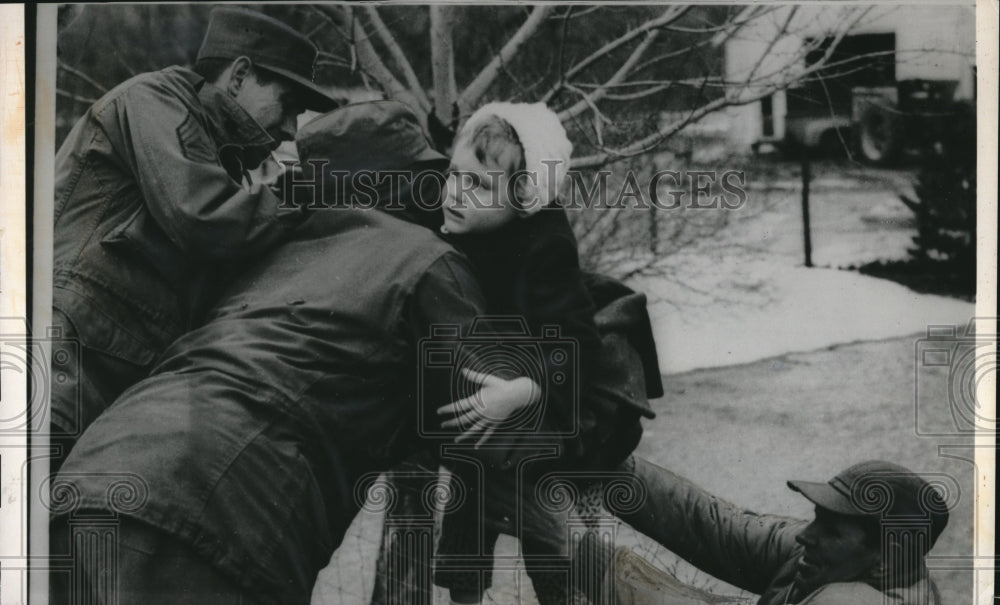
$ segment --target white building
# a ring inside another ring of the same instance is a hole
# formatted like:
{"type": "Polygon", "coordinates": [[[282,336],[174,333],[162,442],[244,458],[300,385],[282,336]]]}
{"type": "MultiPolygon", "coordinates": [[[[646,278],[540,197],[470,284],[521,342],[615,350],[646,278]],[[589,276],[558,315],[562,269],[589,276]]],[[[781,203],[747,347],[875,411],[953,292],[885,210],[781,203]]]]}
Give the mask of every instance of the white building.
{"type": "MultiPolygon", "coordinates": [[[[888,75],[895,81],[914,79],[957,81],[955,98],[972,99],[974,95],[975,71],[975,17],[973,3],[954,4],[878,5],[860,9],[855,5],[818,3],[814,5],[780,5],[767,15],[749,22],[725,43],[725,77],[731,83],[754,81],[743,92],[748,96],[806,68],[808,60],[803,51],[809,40],[830,39],[846,31],[838,47],[848,56],[855,51],[886,58],[888,75]]],[[[797,91],[802,89],[793,86],[761,100],[730,108],[727,113],[731,141],[736,147],[746,149],[763,140],[782,140],[786,133],[786,119],[790,106],[798,102],[797,91]]],[[[850,71],[859,63],[848,61],[840,71],[850,71]]]]}

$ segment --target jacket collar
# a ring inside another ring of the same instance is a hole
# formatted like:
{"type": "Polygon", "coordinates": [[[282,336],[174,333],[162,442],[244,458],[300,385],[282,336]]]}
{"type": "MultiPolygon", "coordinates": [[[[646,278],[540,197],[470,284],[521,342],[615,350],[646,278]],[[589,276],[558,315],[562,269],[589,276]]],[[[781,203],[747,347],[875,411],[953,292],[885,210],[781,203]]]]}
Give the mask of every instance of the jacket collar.
{"type": "Polygon", "coordinates": [[[256,167],[268,157],[277,143],[240,105],[222,90],[205,81],[199,91],[199,98],[208,117],[213,136],[219,143],[220,153],[225,153],[228,147],[235,147],[245,166],[256,167]]]}
{"type": "MultiPolygon", "coordinates": [[[[873,569],[867,578],[860,578],[855,582],[870,586],[884,595],[884,602],[902,605],[918,605],[925,603],[940,605],[936,588],[928,576],[925,561],[921,560],[918,566],[909,577],[898,577],[893,582],[890,574],[880,569],[873,569]],[[930,600],[926,599],[929,594],[930,600]]],[[[810,594],[802,594],[793,583],[795,568],[794,562],[799,557],[794,557],[785,564],[760,599],[758,605],[797,604],[807,599],[810,594]]]]}
{"type": "Polygon", "coordinates": [[[267,147],[272,148],[276,142],[235,100],[221,89],[204,81],[199,91],[199,98],[218,139],[223,144],[237,145],[243,147],[267,147]]]}
{"type": "Polygon", "coordinates": [[[277,142],[256,121],[245,109],[221,89],[213,85],[193,71],[183,68],[174,68],[195,88],[200,103],[206,115],[211,136],[218,144],[221,152],[229,148],[234,148],[242,158],[244,164],[251,166],[259,165],[271,152],[277,146],[277,142]]]}

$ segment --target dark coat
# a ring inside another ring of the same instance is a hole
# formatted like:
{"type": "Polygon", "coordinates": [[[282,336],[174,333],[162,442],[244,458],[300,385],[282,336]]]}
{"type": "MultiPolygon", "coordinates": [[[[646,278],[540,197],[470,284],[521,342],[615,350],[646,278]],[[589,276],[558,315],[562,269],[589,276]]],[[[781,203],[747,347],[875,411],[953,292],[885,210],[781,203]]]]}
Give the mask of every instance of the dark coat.
{"type": "MultiPolygon", "coordinates": [[[[279,209],[280,200],[266,186],[242,186],[247,169],[257,166],[270,151],[274,141],[235,101],[190,70],[174,67],[133,77],[102,96],[76,124],[56,155],[53,291],[53,305],[71,320],[83,347],[147,368],[165,347],[190,326],[192,310],[213,278],[212,269],[228,262],[243,261],[274,245],[301,221],[301,211],[279,209]]],[[[55,398],[54,420],[77,413],[55,398]]],[[[101,410],[84,410],[87,420],[101,410]]],[[[63,424],[79,425],[74,417],[63,424]]]]}
{"type": "MultiPolygon", "coordinates": [[[[663,396],[656,351],[644,296],[609,277],[581,272],[577,249],[578,244],[564,209],[550,206],[527,218],[518,219],[493,232],[448,237],[474,264],[491,313],[522,317],[535,337],[543,337],[545,326],[558,326],[560,338],[576,343],[577,365],[569,381],[546,384],[546,421],[569,436],[562,440],[563,455],[559,465],[580,468],[613,468],[637,446],[642,433],[639,417],[654,417],[647,398],[663,396]]],[[[561,370],[546,357],[545,376],[550,377],[561,370]]]]}
{"type": "Polygon", "coordinates": [[[316,213],[288,242],[248,269],[216,305],[204,323],[171,345],[150,377],[134,385],[87,429],[63,466],[59,479],[80,494],[77,507],[121,512],[165,530],[190,545],[243,586],[267,594],[266,602],[307,602],[317,573],[327,564],[364,497],[363,474],[388,468],[399,456],[413,450],[422,412],[448,402],[447,395],[427,400],[418,389],[418,343],[434,324],[457,324],[463,334],[484,310],[480,291],[466,260],[427,230],[378,212],[341,210],[316,213]],[[124,510],[109,495],[122,477],[138,479],[141,496],[124,510]]]}

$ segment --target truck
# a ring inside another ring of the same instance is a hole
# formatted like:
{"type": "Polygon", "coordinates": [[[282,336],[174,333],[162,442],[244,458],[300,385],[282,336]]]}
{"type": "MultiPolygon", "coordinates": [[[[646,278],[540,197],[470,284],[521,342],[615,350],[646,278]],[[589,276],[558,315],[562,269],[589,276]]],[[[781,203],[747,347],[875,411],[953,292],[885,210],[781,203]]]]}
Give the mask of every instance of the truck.
{"type": "Polygon", "coordinates": [[[756,151],[765,146],[797,152],[834,151],[878,165],[894,162],[933,147],[937,136],[956,112],[970,111],[975,102],[975,20],[974,3],[874,7],[844,35],[831,34],[832,25],[844,21],[850,6],[819,3],[777,8],[773,18],[757,20],[725,44],[725,73],[728,81],[739,82],[750,72],[767,73],[782,69],[789,57],[798,57],[804,69],[824,60],[824,68],[805,70],[806,76],[791,86],[770,94],[755,102],[729,109],[730,144],[737,148],[745,145],[756,151]]]}
{"type": "Polygon", "coordinates": [[[934,149],[939,142],[944,130],[959,112],[969,111],[969,103],[955,98],[958,80],[909,79],[876,86],[855,86],[850,89],[850,99],[847,108],[821,115],[790,107],[786,118],[784,139],[780,146],[787,150],[798,152],[817,152],[828,155],[849,155],[873,165],[891,164],[907,157],[919,156],[934,149]]]}

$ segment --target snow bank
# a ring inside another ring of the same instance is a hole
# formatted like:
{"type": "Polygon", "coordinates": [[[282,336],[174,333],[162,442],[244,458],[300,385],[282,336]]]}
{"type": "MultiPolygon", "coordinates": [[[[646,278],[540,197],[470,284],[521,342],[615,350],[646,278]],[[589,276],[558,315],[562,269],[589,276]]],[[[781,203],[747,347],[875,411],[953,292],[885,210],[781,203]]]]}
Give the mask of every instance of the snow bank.
{"type": "Polygon", "coordinates": [[[685,265],[684,275],[671,282],[656,278],[633,284],[649,296],[649,309],[660,358],[660,369],[665,375],[694,369],[746,363],[795,351],[809,351],[844,343],[897,337],[927,332],[927,325],[954,324],[964,326],[974,314],[974,304],[944,297],[920,294],[893,282],[848,271],[788,266],[765,259],[738,262],[691,258],[685,265]]]}
{"type": "Polygon", "coordinates": [[[814,350],[848,342],[874,340],[925,333],[928,325],[953,324],[965,325],[974,314],[974,304],[943,297],[919,294],[893,282],[864,276],[852,271],[787,266],[765,259],[728,264],[693,258],[684,267],[689,278],[673,283],[658,279],[634,284],[649,296],[651,313],[662,373],[676,373],[694,369],[745,363],[790,352],[814,350]]]}
{"type": "Polygon", "coordinates": [[[956,324],[964,327],[974,315],[974,304],[943,297],[919,294],[893,282],[838,269],[877,260],[906,259],[915,231],[911,213],[898,198],[901,193],[912,194],[913,173],[906,170],[853,169],[839,164],[816,163],[810,205],[813,261],[818,268],[803,267],[802,215],[797,164],[767,164],[767,170],[748,170],[748,203],[731,214],[725,228],[682,251],[663,258],[661,275],[631,281],[631,285],[648,294],[662,373],[746,363],[793,352],[810,351],[851,342],[883,339],[926,333],[927,325],[956,324]]]}

